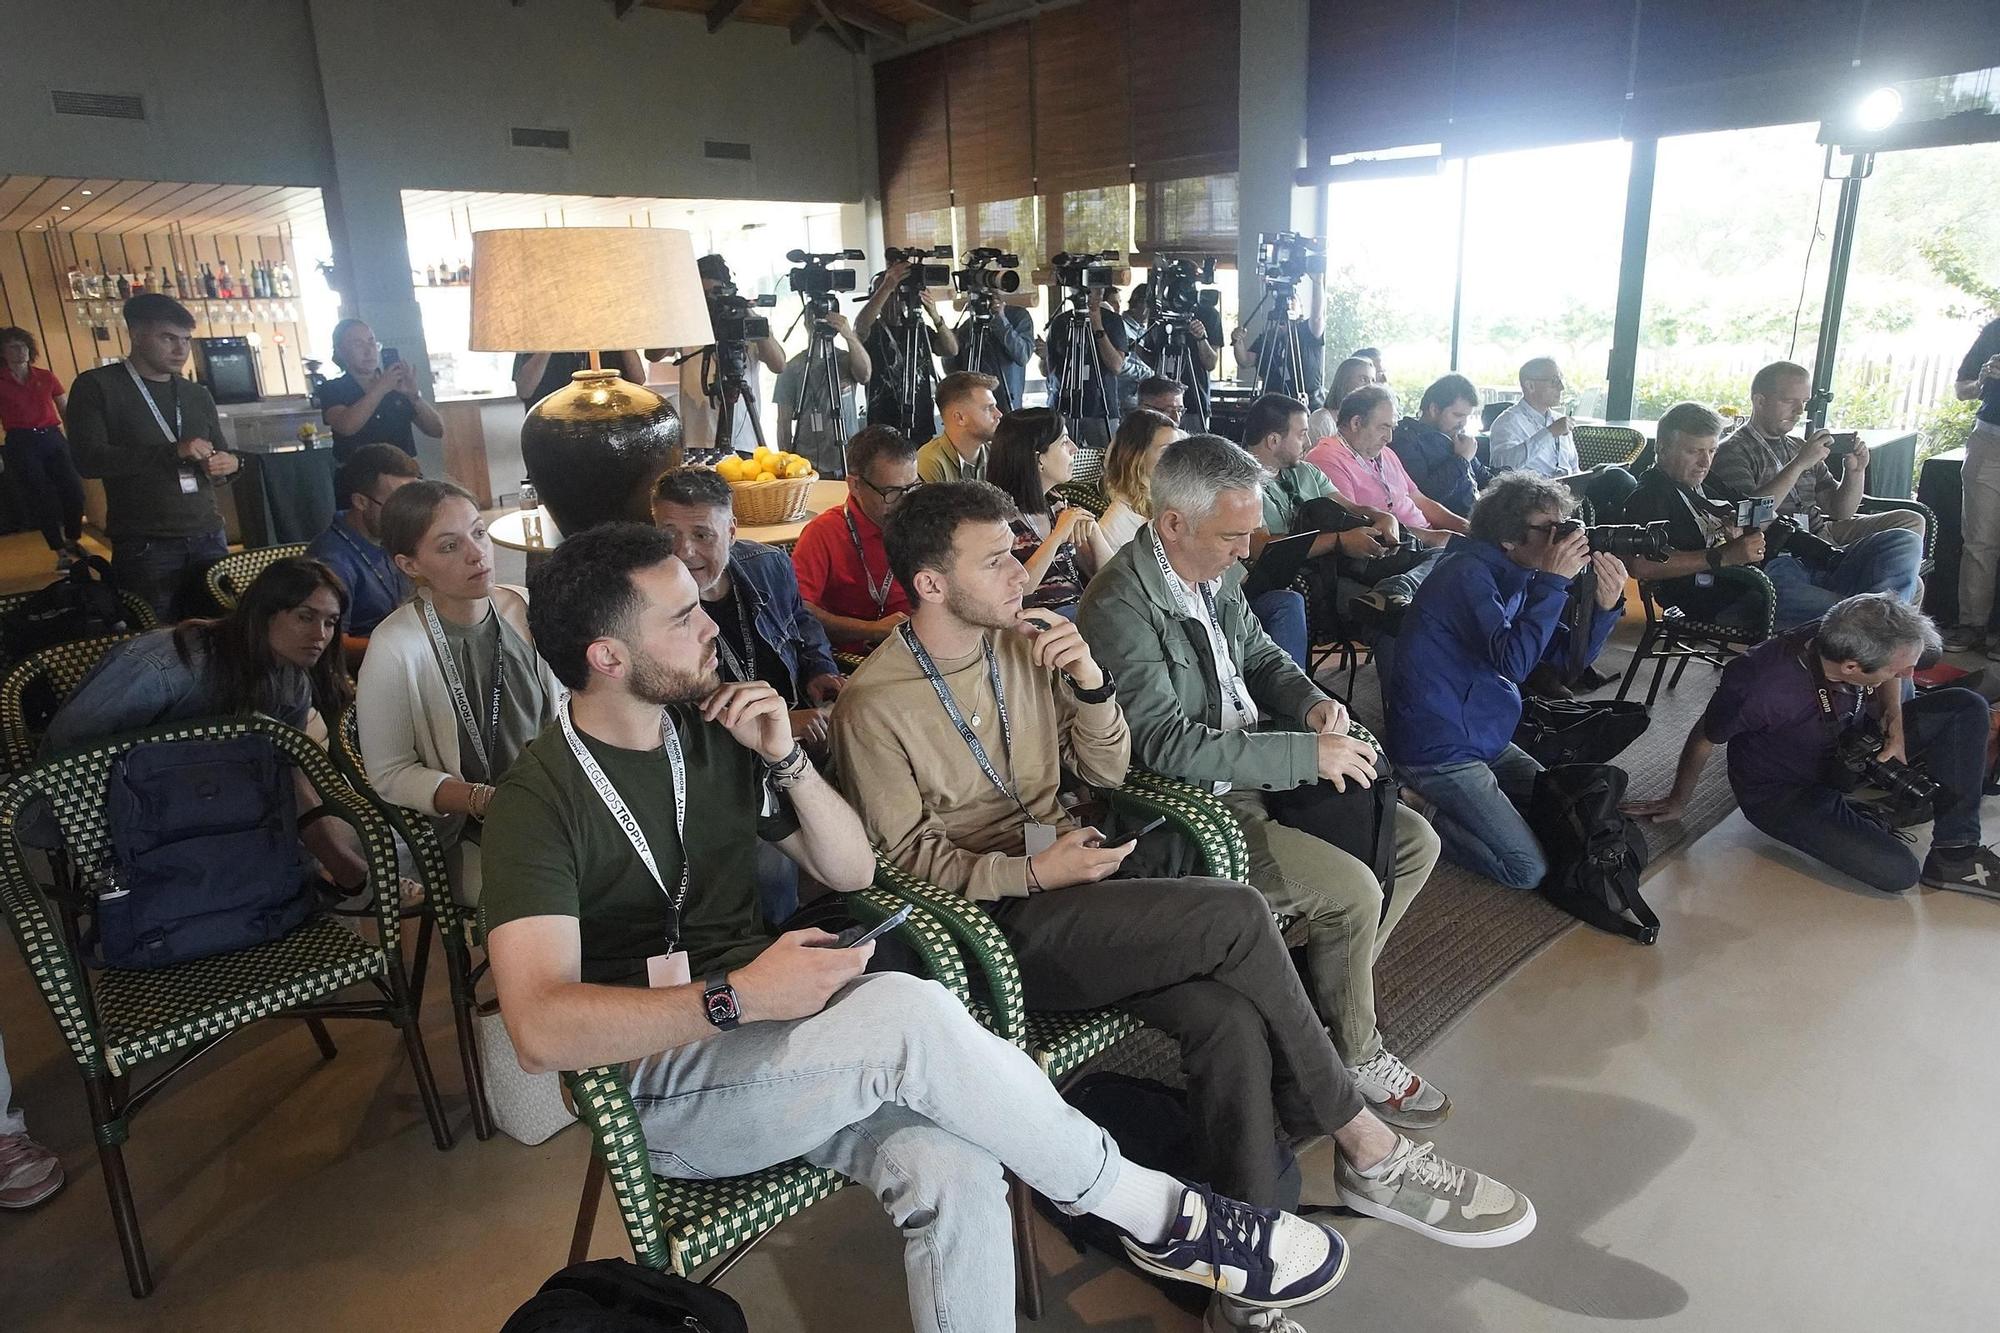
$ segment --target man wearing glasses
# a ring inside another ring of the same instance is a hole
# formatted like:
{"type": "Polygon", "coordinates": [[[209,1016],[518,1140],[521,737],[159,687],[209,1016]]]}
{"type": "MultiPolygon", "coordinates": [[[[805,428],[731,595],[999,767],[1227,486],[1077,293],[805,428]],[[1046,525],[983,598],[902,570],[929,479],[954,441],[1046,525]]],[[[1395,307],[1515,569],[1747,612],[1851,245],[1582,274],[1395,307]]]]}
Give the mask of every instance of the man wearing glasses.
{"type": "Polygon", "coordinates": [[[1178,427],[1182,424],[1181,419],[1185,409],[1184,386],[1173,380],[1157,376],[1145,380],[1138,386],[1136,403],[1138,407],[1160,413],[1178,427]]]}
{"type": "Polygon", "coordinates": [[[890,572],[882,535],[883,524],[902,499],[919,486],[916,445],[892,426],[874,425],[860,431],[846,445],[848,500],[841,507],[818,514],[803,529],[791,553],[800,593],[807,608],[824,627],[836,651],[866,655],[908,617],[908,597],[890,572]]]}
{"type": "Polygon", "coordinates": [[[1490,431],[1490,458],[1493,471],[1522,470],[1564,482],[1572,491],[1592,501],[1597,521],[1613,521],[1637,482],[1624,468],[1609,465],[1587,471],[1582,468],[1568,412],[1557,414],[1566,394],[1566,382],[1553,358],[1533,358],[1522,365],[1519,376],[1523,396],[1496,419],[1490,431]]]}

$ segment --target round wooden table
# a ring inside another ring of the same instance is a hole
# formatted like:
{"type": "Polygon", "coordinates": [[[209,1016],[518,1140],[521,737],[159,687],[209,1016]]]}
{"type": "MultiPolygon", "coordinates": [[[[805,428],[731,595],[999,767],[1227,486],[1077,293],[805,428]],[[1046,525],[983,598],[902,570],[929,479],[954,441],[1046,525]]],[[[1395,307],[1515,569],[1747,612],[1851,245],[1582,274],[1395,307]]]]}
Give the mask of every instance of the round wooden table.
{"type": "MultiPolygon", "coordinates": [[[[561,533],[544,507],[531,510],[511,510],[490,522],[489,533],[496,544],[505,548],[528,553],[531,558],[551,551],[561,544],[561,533]]],[[[790,547],[811,518],[824,511],[837,508],[847,500],[846,481],[822,479],[813,483],[809,494],[805,517],[790,523],[739,527],[738,538],[780,547],[790,547]]]]}

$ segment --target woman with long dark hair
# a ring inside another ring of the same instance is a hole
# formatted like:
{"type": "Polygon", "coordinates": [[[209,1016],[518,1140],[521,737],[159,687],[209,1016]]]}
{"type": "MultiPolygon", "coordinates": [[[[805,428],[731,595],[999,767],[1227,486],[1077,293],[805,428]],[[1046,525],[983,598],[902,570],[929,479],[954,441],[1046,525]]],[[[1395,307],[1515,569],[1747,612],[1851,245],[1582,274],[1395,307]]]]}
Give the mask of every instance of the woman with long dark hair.
{"type": "Polygon", "coordinates": [[[57,555],[57,570],[65,569],[80,551],[85,495],[63,431],[68,398],[63,385],[52,372],[36,364],[40,352],[33,334],[21,327],[0,327],[0,429],[4,429],[4,464],[15,477],[35,523],[50,550],[57,555]]]}
{"type": "Polygon", "coordinates": [[[377,625],[361,670],[357,714],[362,752],[370,783],[387,800],[433,819],[443,843],[455,898],[475,905],[481,884],[479,846],[487,804],[510,764],[554,717],[561,686],[535,651],[527,620],[527,590],[494,582],[494,546],[476,504],[466,490],[450,482],[418,479],[398,488],[383,507],[378,523],[381,545],[415,586],[415,595],[377,625]]]}
{"type": "MultiPolygon", "coordinates": [[[[352,701],[353,691],[342,652],[331,651],[347,608],[347,591],[333,571],[316,560],[296,556],[274,562],[251,583],[235,609],[217,619],[191,620],[145,633],[112,648],[56,712],[48,727],[44,748],[52,753],[75,749],[100,739],[174,721],[262,714],[301,730],[325,745],[328,725],[352,701]]],[[[319,797],[300,774],[301,838],[335,885],[350,892],[366,884],[366,866],[355,832],[338,819],[311,819],[319,797]]]]}
{"type": "Polygon", "coordinates": [[[987,480],[1009,494],[1020,513],[1011,525],[1016,539],[1015,554],[1027,570],[1032,586],[1023,603],[1027,607],[1052,609],[1073,617],[1082,589],[1090,576],[1115,554],[1093,516],[1056,496],[1053,490],[1073,477],[1076,447],[1067,434],[1062,417],[1050,408],[1031,408],[1003,415],[990,446],[987,480]]]}

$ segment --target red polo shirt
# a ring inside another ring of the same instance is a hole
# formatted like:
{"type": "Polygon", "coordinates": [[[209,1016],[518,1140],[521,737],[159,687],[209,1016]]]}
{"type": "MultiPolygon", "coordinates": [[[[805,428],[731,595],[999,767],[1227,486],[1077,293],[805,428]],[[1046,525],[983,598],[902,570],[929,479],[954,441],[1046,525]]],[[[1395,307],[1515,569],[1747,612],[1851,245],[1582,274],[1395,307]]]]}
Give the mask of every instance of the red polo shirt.
{"type": "MultiPolygon", "coordinates": [[[[805,526],[793,548],[792,557],[803,601],[833,614],[863,620],[876,620],[895,612],[909,613],[910,607],[905,591],[890,573],[880,528],[850,498],[842,507],[819,514],[805,526]],[[876,599],[886,579],[889,585],[886,596],[876,599]],[[852,517],[852,533],[846,519],[852,517]]],[[[873,646],[866,643],[835,643],[843,651],[868,652],[873,646]]]]}
{"type": "Polygon", "coordinates": [[[0,366],[0,429],[30,429],[60,426],[60,420],[54,400],[65,392],[61,381],[46,368],[30,365],[26,382],[17,381],[10,371],[0,366]]]}

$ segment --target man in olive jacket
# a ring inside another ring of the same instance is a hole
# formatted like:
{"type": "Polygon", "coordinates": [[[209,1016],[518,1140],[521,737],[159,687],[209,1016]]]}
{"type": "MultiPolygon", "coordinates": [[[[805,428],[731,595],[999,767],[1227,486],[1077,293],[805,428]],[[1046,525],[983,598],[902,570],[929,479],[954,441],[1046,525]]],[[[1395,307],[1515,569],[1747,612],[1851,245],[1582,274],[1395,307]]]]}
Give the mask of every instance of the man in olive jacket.
{"type": "Polygon", "coordinates": [[[1373,783],[1377,758],[1373,745],[1351,736],[1346,708],[1321,691],[1261,629],[1241,592],[1241,562],[1262,519],[1261,468],[1254,458],[1223,438],[1204,434],[1170,444],[1156,466],[1152,483],[1154,518],[1089,582],[1078,625],[1099,661],[1114,677],[1131,733],[1133,761],[1171,777],[1211,787],[1240,819],[1251,855],[1251,880],[1277,911],[1305,919],[1314,1004],[1373,1111],[1394,1125],[1425,1129],[1449,1115],[1450,1100],[1385,1048],[1376,1025],[1372,967],[1385,941],[1429,875],[1439,855],[1439,839],[1424,819],[1399,803],[1395,808],[1395,880],[1388,905],[1370,866],[1308,830],[1325,817],[1323,782],[1340,792],[1350,782],[1373,783]]]}

